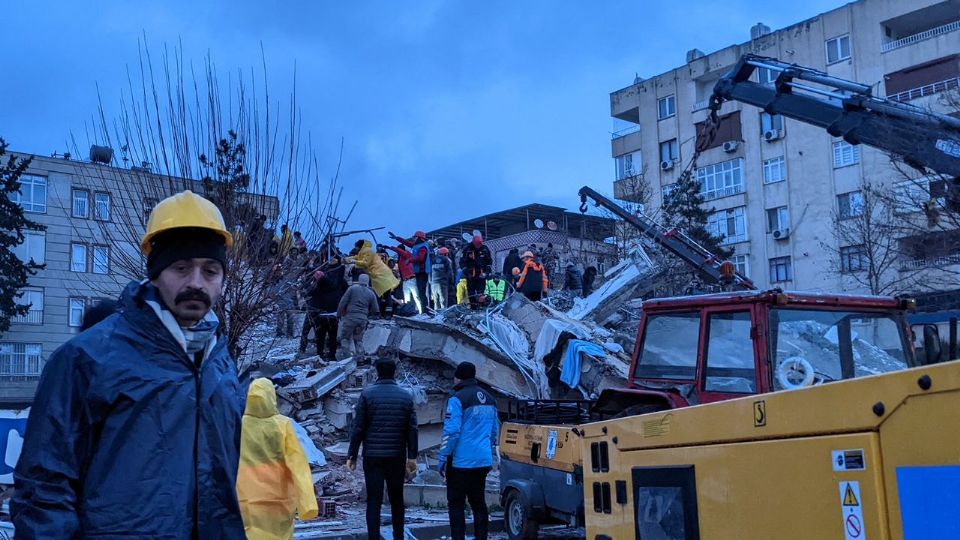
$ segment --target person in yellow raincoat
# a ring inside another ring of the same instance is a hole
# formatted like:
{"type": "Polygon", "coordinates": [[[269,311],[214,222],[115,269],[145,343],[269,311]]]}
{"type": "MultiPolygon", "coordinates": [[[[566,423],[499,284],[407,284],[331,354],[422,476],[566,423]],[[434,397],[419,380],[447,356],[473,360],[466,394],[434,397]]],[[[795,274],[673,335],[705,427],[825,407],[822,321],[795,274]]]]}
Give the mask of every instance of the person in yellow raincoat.
{"type": "Polygon", "coordinates": [[[289,418],[280,415],[277,408],[277,398],[273,383],[267,378],[258,378],[251,383],[242,422],[240,460],[237,483],[237,491],[246,535],[249,540],[287,540],[292,538],[294,530],[294,515],[298,513],[301,520],[315,519],[319,512],[313,485],[311,470],[304,451],[289,418]]]}
{"type": "Polygon", "coordinates": [[[371,285],[378,297],[382,297],[387,292],[392,290],[398,286],[400,282],[394,275],[392,271],[373,250],[372,243],[368,240],[361,240],[356,243],[360,250],[355,257],[348,258],[348,262],[352,262],[360,269],[366,272],[371,277],[371,285]]]}
{"type": "Polygon", "coordinates": [[[469,298],[468,285],[467,278],[463,277],[458,283],[456,292],[457,300],[458,305],[469,305],[469,298]]]}

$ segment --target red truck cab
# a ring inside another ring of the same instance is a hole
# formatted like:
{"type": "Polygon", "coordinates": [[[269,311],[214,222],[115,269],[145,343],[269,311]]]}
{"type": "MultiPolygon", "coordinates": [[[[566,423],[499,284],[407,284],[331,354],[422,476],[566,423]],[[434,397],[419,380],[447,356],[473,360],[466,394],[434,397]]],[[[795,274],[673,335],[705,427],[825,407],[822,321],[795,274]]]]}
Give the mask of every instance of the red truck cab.
{"type": "Polygon", "coordinates": [[[779,290],[745,291],[649,300],[645,301],[627,388],[607,389],[600,394],[595,410],[611,415],[624,416],[723,400],[754,394],[793,389],[845,379],[899,370],[916,365],[906,313],[912,301],[884,297],[785,292],[779,290]]]}

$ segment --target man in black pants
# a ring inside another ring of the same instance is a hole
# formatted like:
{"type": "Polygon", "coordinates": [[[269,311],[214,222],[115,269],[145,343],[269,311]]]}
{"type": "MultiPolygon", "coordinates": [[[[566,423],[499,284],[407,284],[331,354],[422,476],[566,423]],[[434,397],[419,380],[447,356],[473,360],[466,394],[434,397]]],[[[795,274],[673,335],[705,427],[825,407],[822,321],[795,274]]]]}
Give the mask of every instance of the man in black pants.
{"type": "Polygon", "coordinates": [[[403,486],[405,471],[415,472],[418,447],[418,431],[413,399],[409,392],[397,385],[395,381],[396,363],[391,359],[380,359],[375,364],[378,375],[378,381],[363,391],[358,402],[349,446],[347,468],[351,471],[355,470],[359,447],[363,444],[363,467],[367,493],[367,504],[366,511],[368,539],[380,539],[380,509],[383,503],[384,487],[385,482],[391,505],[391,514],[394,538],[404,538],[405,511],[403,500],[403,486]]]}
{"type": "Polygon", "coordinates": [[[448,401],[439,460],[439,472],[446,477],[449,521],[453,540],[465,540],[465,504],[468,500],[474,516],[474,531],[476,540],[487,540],[488,530],[488,510],[485,500],[486,477],[497,460],[498,454],[499,420],[495,398],[477,383],[475,365],[469,362],[462,362],[457,366],[454,376],[454,394],[448,401]]]}

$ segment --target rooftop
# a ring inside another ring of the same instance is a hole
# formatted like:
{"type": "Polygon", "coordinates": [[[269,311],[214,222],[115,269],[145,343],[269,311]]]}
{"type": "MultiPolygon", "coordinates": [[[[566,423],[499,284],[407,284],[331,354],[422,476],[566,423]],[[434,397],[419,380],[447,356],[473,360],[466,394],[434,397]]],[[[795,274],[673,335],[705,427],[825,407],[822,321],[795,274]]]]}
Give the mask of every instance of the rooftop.
{"type": "Polygon", "coordinates": [[[459,238],[465,233],[471,233],[475,230],[479,230],[485,238],[494,239],[526,231],[541,229],[566,233],[572,237],[594,240],[602,240],[615,235],[615,220],[599,216],[570,212],[560,207],[534,203],[485,215],[455,223],[429,232],[430,236],[445,238],[459,238]]]}

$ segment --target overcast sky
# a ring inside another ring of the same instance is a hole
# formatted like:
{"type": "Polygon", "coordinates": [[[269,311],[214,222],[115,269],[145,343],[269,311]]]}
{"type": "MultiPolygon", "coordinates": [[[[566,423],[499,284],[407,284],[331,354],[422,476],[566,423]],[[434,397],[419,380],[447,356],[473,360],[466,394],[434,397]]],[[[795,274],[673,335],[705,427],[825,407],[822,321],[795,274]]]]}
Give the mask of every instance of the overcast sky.
{"type": "Polygon", "coordinates": [[[708,53],[749,38],[749,27],[760,21],[778,29],[843,4],[839,1],[772,2],[768,0],[580,1],[409,1],[405,2],[229,1],[98,2],[11,0],[3,1],[3,83],[0,87],[0,133],[16,150],[44,155],[64,150],[69,132],[81,133],[97,107],[96,85],[108,102],[119,99],[128,67],[137,65],[137,39],[145,33],[152,49],[182,41],[186,59],[200,62],[208,51],[220,71],[259,65],[261,42],[270,68],[270,87],[275,96],[289,93],[296,61],[298,102],[323,163],[332,175],[341,136],[345,141],[341,178],[348,198],[360,201],[350,227],[386,226],[403,234],[432,229],[479,215],[534,202],[577,208],[576,189],[586,183],[603,192],[611,192],[615,166],[610,156],[609,93],[632,83],[635,73],[648,78],[684,63],[685,51],[696,47],[708,53]]]}

